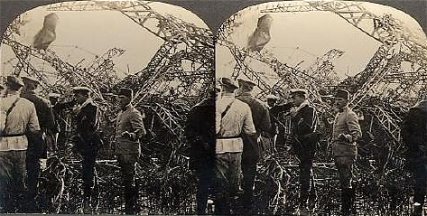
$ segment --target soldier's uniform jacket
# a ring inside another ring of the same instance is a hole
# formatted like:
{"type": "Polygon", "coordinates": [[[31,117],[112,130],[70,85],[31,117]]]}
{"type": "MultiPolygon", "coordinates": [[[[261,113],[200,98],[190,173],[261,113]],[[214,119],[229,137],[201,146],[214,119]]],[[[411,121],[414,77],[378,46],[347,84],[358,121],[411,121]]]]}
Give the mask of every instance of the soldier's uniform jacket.
{"type": "Polygon", "coordinates": [[[116,122],[116,141],[115,152],[118,154],[136,153],[136,152],[140,153],[141,151],[139,140],[142,136],[146,134],[146,130],[143,123],[143,116],[139,110],[138,110],[130,104],[125,108],[126,109],[119,112],[116,122]],[[134,133],[137,135],[134,137],[122,136],[122,133],[126,131],[130,133],[134,133]]]}
{"type": "Polygon", "coordinates": [[[344,107],[342,112],[337,113],[334,121],[332,139],[332,151],[334,156],[337,157],[345,156],[348,157],[356,157],[357,153],[357,149],[356,142],[362,135],[361,129],[358,121],[358,117],[356,113],[352,111],[349,107],[344,107]],[[339,137],[340,134],[346,134],[351,135],[352,139],[350,140],[345,140],[339,137]]]}
{"type": "Polygon", "coordinates": [[[251,135],[256,133],[255,127],[254,125],[250,108],[247,104],[237,99],[231,94],[228,95],[223,95],[216,103],[216,117],[221,117],[221,113],[223,113],[228,105],[231,104],[230,108],[222,119],[216,119],[216,124],[218,125],[216,128],[217,131],[216,148],[215,147],[216,154],[220,154],[232,152],[243,152],[243,144],[242,135],[251,135]]]}
{"type": "Polygon", "coordinates": [[[292,145],[297,154],[304,154],[314,156],[314,154],[318,140],[318,136],[316,132],[317,122],[317,114],[314,108],[307,103],[303,103],[305,104],[301,104],[301,108],[297,111],[296,115],[291,118],[292,124],[291,122],[292,128],[291,135],[293,139],[292,145]]]}
{"type": "Polygon", "coordinates": [[[408,114],[404,120],[402,130],[402,136],[403,140],[408,148],[407,156],[410,162],[421,163],[427,163],[427,100],[424,100],[409,110],[408,114]]]}
{"type": "Polygon", "coordinates": [[[20,98],[17,94],[15,95],[7,95],[1,98],[1,103],[0,103],[2,111],[6,112],[16,100],[18,97],[19,99],[16,103],[14,107],[7,117],[5,127],[1,138],[0,139],[0,151],[23,150],[27,150],[28,146],[28,140],[26,135],[31,135],[31,133],[35,133],[41,130],[40,128],[35,108],[33,103],[24,98],[20,98]]]}
{"type": "Polygon", "coordinates": [[[271,124],[269,112],[268,107],[260,101],[252,96],[250,93],[244,93],[239,96],[236,98],[248,104],[251,110],[254,124],[258,135],[262,132],[266,132],[270,133],[271,131],[271,124]]]}
{"type": "Polygon", "coordinates": [[[22,98],[25,98],[33,103],[35,106],[41,130],[45,131],[48,130],[55,132],[56,130],[53,111],[50,105],[49,101],[39,96],[33,91],[26,91],[28,92],[23,92],[21,95],[22,98]]]}
{"type": "MultiPolygon", "coordinates": [[[[93,102],[91,98],[88,98],[83,104],[79,105],[72,110],[76,113],[74,120],[77,126],[76,128],[77,136],[78,137],[76,146],[78,150],[82,151],[91,150],[96,150],[100,148],[102,144],[99,127],[100,124],[99,119],[99,111],[97,105],[93,102]]],[[[56,109],[61,110],[65,108],[69,108],[74,106],[76,102],[72,101],[72,102],[61,103],[57,103],[55,106],[56,109]]]]}
{"type": "Polygon", "coordinates": [[[214,98],[208,98],[198,104],[189,112],[186,124],[185,131],[186,136],[187,140],[190,145],[190,168],[195,169],[202,168],[211,168],[214,166],[215,156],[215,103],[214,98]]]}
{"type": "MultiPolygon", "coordinates": [[[[46,137],[57,132],[57,129],[55,125],[53,111],[49,101],[39,96],[33,91],[27,91],[21,93],[21,97],[26,99],[30,101],[34,104],[42,133],[45,133],[46,137]]],[[[29,143],[28,150],[29,152],[39,154],[42,158],[47,158],[47,144],[45,139],[40,140],[32,137],[29,143]]]]}

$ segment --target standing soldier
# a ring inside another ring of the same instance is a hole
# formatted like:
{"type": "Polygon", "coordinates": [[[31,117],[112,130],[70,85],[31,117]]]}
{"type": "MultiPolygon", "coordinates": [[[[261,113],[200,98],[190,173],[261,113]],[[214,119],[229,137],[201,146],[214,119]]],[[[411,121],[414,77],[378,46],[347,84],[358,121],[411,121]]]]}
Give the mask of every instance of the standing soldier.
{"type": "Polygon", "coordinates": [[[9,212],[13,213],[20,208],[19,205],[25,203],[22,199],[25,189],[24,185],[26,169],[26,152],[30,141],[39,146],[34,146],[34,149],[40,149],[41,139],[40,128],[34,104],[24,98],[20,98],[19,91],[23,85],[22,81],[17,78],[9,75],[6,80],[6,88],[4,94],[1,98],[1,113],[0,122],[1,120],[0,137],[0,212],[9,212]]]}
{"type": "Polygon", "coordinates": [[[55,109],[57,110],[61,110],[65,108],[70,108],[74,106],[73,111],[75,114],[74,118],[77,125],[76,130],[77,139],[74,148],[82,155],[82,172],[84,197],[83,202],[84,207],[83,209],[84,213],[92,213],[91,200],[94,184],[94,177],[96,157],[99,149],[101,147],[102,143],[99,132],[99,111],[97,106],[93,101],[90,95],[91,91],[89,88],[85,87],[73,87],[74,100],[70,102],[56,104],[55,109]]]}
{"type": "Polygon", "coordinates": [[[130,103],[133,99],[133,91],[130,89],[120,89],[118,96],[121,110],[118,115],[116,125],[116,143],[115,150],[121,170],[124,189],[125,207],[125,214],[136,214],[137,212],[136,207],[138,195],[137,187],[135,181],[135,166],[141,153],[141,149],[139,139],[146,134],[146,131],[143,122],[143,115],[130,103]]]}
{"type": "Polygon", "coordinates": [[[279,98],[276,96],[272,95],[267,97],[267,102],[270,108],[269,111],[272,127],[272,132],[276,133],[275,134],[274,141],[274,147],[275,151],[279,151],[280,152],[285,149],[285,144],[290,134],[291,126],[291,120],[289,114],[290,108],[291,110],[292,105],[291,103],[279,104],[276,102],[279,98]]]}
{"type": "Polygon", "coordinates": [[[317,114],[314,108],[309,103],[307,99],[307,91],[304,89],[293,89],[290,91],[292,104],[293,106],[290,111],[291,121],[291,146],[299,161],[299,205],[298,214],[308,214],[309,212],[308,203],[310,197],[310,203],[314,204],[315,198],[315,188],[312,171],[314,157],[318,140],[316,131],[317,123],[317,114]]]}
{"type": "Polygon", "coordinates": [[[404,123],[402,129],[402,136],[405,143],[408,149],[408,160],[410,163],[410,167],[412,170],[415,181],[414,194],[414,215],[422,215],[422,211],[424,203],[427,186],[427,98],[425,98],[419,102],[419,103],[409,110],[409,112],[404,120],[404,123]]]}
{"type": "MultiPolygon", "coordinates": [[[[260,145],[267,144],[265,140],[269,140],[271,136],[270,133],[272,128],[271,125],[269,113],[267,106],[257,99],[252,96],[251,93],[253,89],[256,84],[249,80],[243,79],[238,79],[239,85],[239,91],[240,95],[237,96],[237,100],[238,99],[249,105],[251,110],[252,116],[256,131],[256,136],[260,141],[264,141],[260,145]]],[[[248,137],[243,136],[243,142],[244,144],[242,156],[242,171],[243,177],[242,181],[243,197],[243,206],[245,210],[250,210],[252,206],[252,201],[254,186],[254,182],[256,174],[257,163],[263,150],[266,148],[266,146],[260,146],[264,149],[260,149],[259,145],[251,145],[251,141],[248,140],[248,137]]]]}
{"type": "Polygon", "coordinates": [[[57,105],[59,101],[58,101],[61,96],[60,94],[54,93],[50,93],[48,96],[53,112],[54,117],[54,121],[56,132],[54,135],[55,137],[54,136],[55,141],[54,142],[53,151],[58,151],[58,141],[59,135],[61,131],[60,120],[60,113],[56,110],[55,109],[56,103],[57,105]]]}
{"type": "Polygon", "coordinates": [[[27,212],[32,212],[36,210],[35,199],[37,195],[37,190],[38,180],[40,172],[40,162],[45,167],[47,156],[47,151],[48,147],[52,147],[54,139],[54,135],[56,131],[54,120],[53,112],[51,107],[49,101],[37,95],[35,91],[39,85],[39,81],[33,78],[29,77],[21,77],[24,84],[23,89],[21,93],[21,97],[26,99],[30,101],[35,105],[36,111],[40,126],[43,139],[41,144],[43,145],[42,149],[36,149],[38,145],[30,141],[27,150],[26,164],[27,168],[27,176],[28,202],[30,206],[28,206],[27,212]]]}
{"type": "Polygon", "coordinates": [[[211,91],[211,95],[191,109],[190,113],[188,114],[185,131],[188,143],[190,144],[190,169],[194,170],[198,180],[196,197],[197,203],[197,214],[200,215],[206,214],[207,202],[208,201],[209,189],[212,185],[214,177],[215,147],[215,93],[211,91]]]}
{"type": "Polygon", "coordinates": [[[230,197],[237,195],[239,188],[242,154],[244,150],[242,136],[246,136],[251,143],[247,144],[256,146],[256,133],[250,108],[247,104],[235,98],[234,92],[238,87],[230,78],[219,78],[219,84],[222,88],[223,95],[216,101],[216,149],[215,174],[217,183],[215,186],[216,191],[215,210],[215,214],[225,215],[230,214],[230,197]]]}
{"type": "Polygon", "coordinates": [[[355,190],[352,185],[353,169],[353,164],[357,155],[357,149],[356,142],[362,135],[360,126],[358,120],[357,114],[351,110],[348,106],[349,95],[348,91],[339,89],[335,95],[335,102],[334,104],[338,111],[334,121],[332,139],[332,151],[336,167],[337,167],[342,190],[341,192],[342,206],[342,215],[350,215],[354,202],[355,194],[355,190]]]}

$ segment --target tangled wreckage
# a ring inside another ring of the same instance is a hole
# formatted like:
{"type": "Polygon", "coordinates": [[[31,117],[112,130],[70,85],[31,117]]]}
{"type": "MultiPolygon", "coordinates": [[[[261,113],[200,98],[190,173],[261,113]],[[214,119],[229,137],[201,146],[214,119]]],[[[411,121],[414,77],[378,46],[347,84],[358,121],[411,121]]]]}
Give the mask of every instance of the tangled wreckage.
{"type": "MultiPolygon", "coordinates": [[[[97,162],[96,186],[98,198],[94,203],[100,213],[118,213],[121,207],[119,179],[119,169],[111,154],[111,146],[114,131],[113,124],[117,111],[111,93],[121,87],[132,88],[135,93],[134,105],[145,112],[149,135],[144,142],[143,153],[137,168],[137,173],[140,189],[140,210],[147,213],[162,214],[179,213],[177,214],[194,213],[195,180],[188,166],[187,147],[183,131],[186,115],[190,108],[207,96],[214,83],[214,36],[210,30],[198,27],[170,15],[163,15],[153,10],[147,2],[68,2],[48,6],[49,11],[75,11],[108,10],[119,12],[152,34],[162,39],[163,43],[146,67],[120,80],[114,70],[114,57],[124,54],[125,50],[113,47],[87,67],[71,64],[49,49],[38,49],[19,43],[15,38],[23,21],[18,18],[10,25],[1,42],[11,47],[18,61],[13,73],[17,75],[29,75],[40,79],[43,93],[55,92],[67,95],[72,86],[84,85],[93,88],[94,98],[103,110],[103,133],[105,144],[102,156],[97,162]],[[29,58],[41,60],[55,69],[55,74],[50,74],[37,70],[29,58]],[[57,78],[55,83],[49,82],[49,75],[57,78]],[[190,70],[182,65],[191,65],[190,70]]],[[[239,47],[227,39],[233,31],[235,15],[227,20],[219,30],[217,43],[229,49],[236,61],[232,77],[245,76],[258,84],[261,98],[271,93],[286,97],[289,88],[307,87],[317,110],[321,113],[323,137],[315,166],[315,181],[318,186],[318,213],[335,214],[339,208],[336,191],[338,184],[332,160],[328,155],[328,141],[331,128],[331,105],[328,100],[335,87],[345,88],[352,93],[351,103],[361,116],[361,123],[364,134],[356,169],[358,191],[357,200],[361,212],[381,214],[395,213],[400,215],[409,213],[410,179],[405,164],[405,151],[400,134],[400,124],[406,111],[416,100],[419,92],[427,92],[427,44],[416,37],[397,20],[388,15],[380,16],[370,12],[357,2],[307,2],[299,5],[284,3],[271,4],[260,12],[267,14],[291,12],[326,11],[336,15],[382,44],[363,71],[356,75],[340,81],[335,78],[333,61],[344,53],[334,48],[318,59],[307,71],[283,63],[266,50],[256,50],[239,47]],[[274,85],[267,83],[263,73],[248,65],[249,61],[257,61],[273,69],[279,78],[274,85]],[[409,64],[412,71],[402,70],[402,64],[409,64]]],[[[259,213],[282,214],[292,211],[297,201],[297,162],[293,156],[272,154],[265,157],[260,166],[256,182],[256,196],[259,213]]],[[[79,158],[71,151],[72,127],[67,127],[64,148],[48,160],[48,167],[43,174],[46,196],[41,198],[52,213],[75,213],[81,211],[79,184],[79,158]]],[[[69,114],[64,116],[64,122],[71,126],[69,114]]]]}

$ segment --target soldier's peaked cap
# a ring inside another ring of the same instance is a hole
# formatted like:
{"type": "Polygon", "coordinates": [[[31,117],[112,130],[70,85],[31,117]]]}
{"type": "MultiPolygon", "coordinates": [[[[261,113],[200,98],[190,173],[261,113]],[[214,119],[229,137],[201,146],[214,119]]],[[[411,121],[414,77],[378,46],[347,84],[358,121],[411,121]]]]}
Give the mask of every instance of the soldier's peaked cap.
{"type": "Polygon", "coordinates": [[[239,78],[238,81],[239,85],[243,85],[250,86],[252,87],[256,85],[257,84],[252,81],[246,78],[239,78]]]}
{"type": "Polygon", "coordinates": [[[348,100],[350,95],[348,91],[343,89],[337,89],[335,94],[335,98],[342,98],[348,100]]]}
{"type": "Polygon", "coordinates": [[[39,80],[36,79],[32,77],[28,77],[24,76],[26,77],[22,77],[22,82],[23,80],[24,84],[35,83],[33,84],[38,84],[40,83],[39,80]]]}
{"type": "Polygon", "coordinates": [[[6,83],[9,84],[21,86],[21,87],[24,86],[24,85],[21,79],[18,78],[14,76],[7,76],[6,79],[6,83]]]}
{"type": "Polygon", "coordinates": [[[237,89],[238,87],[235,82],[235,81],[232,80],[232,79],[225,77],[220,78],[218,80],[218,84],[221,86],[226,86],[231,87],[237,89]]]}
{"type": "Polygon", "coordinates": [[[90,93],[91,91],[92,90],[87,87],[81,86],[77,86],[79,87],[74,87],[73,90],[74,93],[90,93]]]}
{"type": "Polygon", "coordinates": [[[308,93],[309,92],[305,89],[291,89],[290,92],[290,94],[307,95],[308,93]]]}

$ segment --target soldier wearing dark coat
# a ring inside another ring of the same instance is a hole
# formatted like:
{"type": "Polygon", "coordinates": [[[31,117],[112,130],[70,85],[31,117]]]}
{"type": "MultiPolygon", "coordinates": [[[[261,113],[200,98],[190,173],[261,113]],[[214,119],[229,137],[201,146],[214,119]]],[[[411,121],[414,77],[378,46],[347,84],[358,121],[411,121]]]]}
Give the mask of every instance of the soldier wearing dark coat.
{"type": "Polygon", "coordinates": [[[98,106],[93,101],[90,95],[91,90],[86,87],[73,87],[74,96],[74,100],[70,102],[56,104],[56,109],[60,110],[66,108],[70,108],[74,106],[73,111],[75,114],[74,121],[77,125],[76,130],[76,135],[77,135],[74,148],[80,153],[83,159],[82,164],[83,191],[84,193],[84,213],[91,213],[91,200],[94,184],[95,161],[98,151],[102,144],[99,127],[99,113],[98,106]]]}
{"type": "Polygon", "coordinates": [[[215,102],[214,93],[207,98],[192,108],[188,115],[186,125],[185,132],[187,140],[190,145],[190,169],[194,170],[198,180],[197,185],[197,192],[196,196],[197,206],[197,214],[199,215],[206,214],[207,202],[208,201],[209,189],[212,185],[214,177],[215,149],[215,102]]]}
{"type": "Polygon", "coordinates": [[[414,194],[414,215],[422,215],[422,211],[424,203],[427,187],[427,100],[423,99],[416,105],[410,109],[407,115],[404,120],[402,130],[402,137],[408,149],[407,157],[411,167],[415,181],[414,194]]]}
{"type": "MultiPolygon", "coordinates": [[[[236,98],[240,100],[249,105],[251,110],[252,116],[256,131],[256,137],[260,140],[265,141],[271,139],[271,125],[269,112],[267,106],[257,99],[252,96],[251,93],[253,89],[256,84],[249,80],[243,79],[238,79],[239,87],[239,94],[236,98]]],[[[260,149],[260,143],[262,146],[262,143],[258,142],[258,145],[251,145],[252,142],[248,140],[248,137],[243,137],[243,141],[242,166],[242,171],[243,177],[242,181],[243,197],[243,206],[246,210],[250,210],[252,203],[253,192],[255,176],[256,176],[256,165],[259,161],[262,149],[260,149]]]]}
{"type": "Polygon", "coordinates": [[[56,131],[54,120],[53,112],[51,107],[49,101],[39,96],[35,91],[39,85],[39,81],[33,78],[29,77],[21,77],[24,84],[24,87],[20,96],[30,101],[35,105],[36,111],[40,126],[43,136],[43,140],[30,140],[27,151],[26,159],[27,179],[28,199],[28,203],[32,205],[32,207],[28,206],[27,212],[31,212],[35,210],[35,198],[37,194],[37,188],[40,171],[40,161],[44,162],[47,158],[47,146],[52,143],[53,139],[53,135],[56,131]],[[34,143],[36,142],[40,142],[40,144],[34,143]]]}
{"type": "Polygon", "coordinates": [[[293,106],[290,111],[291,121],[291,143],[293,151],[299,160],[299,184],[300,188],[299,197],[299,211],[309,211],[308,206],[309,198],[313,198],[313,203],[315,198],[315,193],[314,182],[312,179],[312,172],[313,162],[316,150],[317,143],[318,141],[316,129],[317,125],[317,114],[314,108],[309,103],[307,99],[307,91],[303,89],[291,89],[291,98],[293,106]]]}

